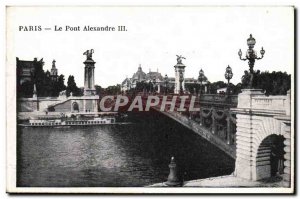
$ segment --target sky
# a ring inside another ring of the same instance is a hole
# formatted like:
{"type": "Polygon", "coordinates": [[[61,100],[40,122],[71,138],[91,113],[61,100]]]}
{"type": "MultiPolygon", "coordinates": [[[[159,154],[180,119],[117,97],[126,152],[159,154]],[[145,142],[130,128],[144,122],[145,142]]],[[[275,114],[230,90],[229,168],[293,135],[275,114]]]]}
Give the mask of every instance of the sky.
{"type": "Polygon", "coordinates": [[[247,61],[240,61],[238,55],[238,49],[242,50],[244,56],[247,49],[247,40],[251,33],[256,40],[256,49],[259,56],[262,45],[265,50],[265,58],[256,61],[254,69],[262,71],[281,71],[292,74],[294,66],[294,15],[292,7],[168,7],[73,7],[28,7],[8,7],[7,12],[7,59],[9,67],[15,67],[15,58],[18,57],[22,60],[33,60],[34,56],[39,59],[43,58],[45,64],[43,69],[50,71],[53,59],[55,59],[59,74],[64,74],[66,79],[70,75],[74,75],[77,86],[84,86],[84,65],[85,57],[84,52],[89,49],[94,49],[93,58],[95,62],[95,83],[103,87],[119,84],[127,77],[131,77],[141,63],[144,72],[158,71],[171,77],[175,76],[174,66],[176,62],[176,55],[183,55],[186,59],[182,61],[186,65],[185,76],[197,78],[201,68],[210,82],[225,81],[224,75],[226,67],[230,65],[233,71],[233,77],[231,81],[236,84],[241,80],[244,70],[248,70],[247,61]],[[65,26],[82,27],[87,26],[108,26],[115,27],[121,25],[126,26],[127,31],[101,32],[73,31],[65,31],[65,26]],[[42,31],[19,31],[20,26],[31,26],[42,26],[42,31]],[[54,31],[54,26],[63,27],[63,31],[54,31]],[[44,28],[51,28],[51,30],[44,30],[44,28]]]}

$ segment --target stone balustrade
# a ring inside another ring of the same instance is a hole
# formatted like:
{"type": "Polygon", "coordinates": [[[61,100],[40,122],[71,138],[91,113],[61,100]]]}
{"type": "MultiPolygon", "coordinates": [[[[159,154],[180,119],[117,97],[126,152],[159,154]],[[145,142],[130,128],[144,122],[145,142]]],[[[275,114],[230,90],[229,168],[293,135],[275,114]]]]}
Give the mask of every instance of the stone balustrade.
{"type": "Polygon", "coordinates": [[[237,107],[236,106],[238,102],[238,97],[237,95],[233,95],[215,94],[201,94],[200,97],[200,103],[204,104],[207,103],[211,104],[212,103],[219,104],[223,104],[223,105],[227,104],[233,107],[237,107]]]}
{"type": "Polygon", "coordinates": [[[252,108],[255,109],[274,110],[279,111],[286,111],[288,101],[287,96],[266,96],[262,97],[252,97],[252,102],[251,100],[252,106],[252,108]]]}

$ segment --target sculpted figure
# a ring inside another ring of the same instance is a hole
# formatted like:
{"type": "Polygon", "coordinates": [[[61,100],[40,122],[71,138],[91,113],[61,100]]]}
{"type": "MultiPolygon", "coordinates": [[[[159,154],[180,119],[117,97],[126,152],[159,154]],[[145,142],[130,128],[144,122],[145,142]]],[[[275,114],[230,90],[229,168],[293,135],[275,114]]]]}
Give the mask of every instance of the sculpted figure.
{"type": "Polygon", "coordinates": [[[187,59],[181,55],[176,55],[177,57],[177,64],[182,64],[182,59],[187,59]]]}
{"type": "Polygon", "coordinates": [[[59,95],[59,96],[63,96],[66,95],[66,90],[64,90],[60,92],[59,95]]]}
{"type": "Polygon", "coordinates": [[[92,55],[94,52],[94,50],[92,49],[90,50],[88,50],[83,53],[84,56],[85,54],[87,58],[85,59],[89,60],[92,60],[92,55]]]}

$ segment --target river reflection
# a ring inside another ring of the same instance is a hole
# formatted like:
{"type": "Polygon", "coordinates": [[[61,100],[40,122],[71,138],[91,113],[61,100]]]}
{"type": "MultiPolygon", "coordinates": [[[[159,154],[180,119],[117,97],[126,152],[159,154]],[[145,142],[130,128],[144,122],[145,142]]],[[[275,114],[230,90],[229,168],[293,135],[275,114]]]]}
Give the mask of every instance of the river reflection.
{"type": "Polygon", "coordinates": [[[233,172],[234,164],[234,160],[202,138],[174,121],[159,113],[155,112],[146,113],[144,112],[129,114],[129,119],[133,124],[119,125],[108,125],[89,127],[51,128],[38,127],[34,128],[19,128],[17,142],[17,186],[56,187],[84,187],[89,186],[93,187],[112,186],[142,186],[165,181],[169,172],[168,164],[171,156],[175,156],[181,173],[185,173],[184,180],[189,180],[214,176],[229,174],[233,172]]]}

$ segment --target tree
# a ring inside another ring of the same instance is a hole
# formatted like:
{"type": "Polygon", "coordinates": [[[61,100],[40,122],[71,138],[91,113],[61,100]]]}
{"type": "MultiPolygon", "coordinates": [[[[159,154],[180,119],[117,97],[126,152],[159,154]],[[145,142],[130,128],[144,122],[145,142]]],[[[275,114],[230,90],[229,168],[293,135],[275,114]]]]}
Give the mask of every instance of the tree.
{"type": "Polygon", "coordinates": [[[143,92],[145,88],[146,91],[149,86],[148,83],[144,82],[138,82],[137,81],[135,90],[138,92],[143,92]]]}
{"type": "MultiPolygon", "coordinates": [[[[261,72],[259,70],[254,72],[253,81],[253,88],[261,89],[265,90],[267,96],[268,95],[286,95],[288,90],[291,88],[291,75],[288,75],[285,71],[284,73],[280,71],[278,72],[273,71],[272,73],[268,72],[269,71],[261,72]]],[[[250,75],[246,70],[245,73],[242,78],[242,88],[247,88],[250,78],[249,79],[250,75]]]]}
{"type": "Polygon", "coordinates": [[[31,98],[33,95],[33,82],[31,81],[27,81],[25,82],[21,85],[20,86],[20,90],[17,94],[18,98],[19,97],[31,98]]]}
{"type": "Polygon", "coordinates": [[[194,88],[197,94],[198,91],[199,93],[200,85],[199,83],[193,83],[191,84],[185,84],[185,88],[188,92],[189,90],[189,93],[194,94],[194,88]]]}
{"type": "Polygon", "coordinates": [[[67,96],[69,96],[72,91],[72,95],[75,96],[81,96],[81,90],[77,87],[74,76],[70,75],[68,78],[67,85],[67,96]]]}
{"type": "Polygon", "coordinates": [[[218,93],[217,92],[217,89],[222,88],[228,87],[227,86],[227,84],[223,81],[219,81],[211,83],[210,82],[207,86],[209,87],[209,93],[214,94],[218,93]]]}
{"type": "Polygon", "coordinates": [[[105,95],[105,89],[98,85],[95,85],[96,93],[96,95],[102,96],[100,95],[105,95]]]}
{"type": "MultiPolygon", "coordinates": [[[[33,81],[28,82],[24,82],[23,84],[18,86],[18,97],[32,97],[33,93],[33,85],[36,84],[37,92],[38,96],[47,96],[49,93],[49,86],[45,84],[49,83],[49,81],[43,69],[43,65],[44,65],[43,59],[42,58],[39,62],[35,59],[33,63],[34,71],[31,71],[31,80],[33,81]]],[[[20,72],[18,72],[17,75],[20,75],[20,72]]],[[[19,80],[19,77],[16,78],[19,80]]]]}
{"type": "Polygon", "coordinates": [[[48,89],[49,89],[48,85],[46,85],[49,81],[49,79],[43,69],[44,62],[42,60],[38,61],[35,60],[34,63],[34,69],[35,67],[33,78],[33,83],[36,84],[37,94],[38,96],[43,97],[48,96],[51,94],[48,89]]]}
{"type": "Polygon", "coordinates": [[[53,92],[52,96],[58,96],[61,91],[66,90],[66,87],[64,83],[65,78],[64,80],[64,75],[61,74],[58,78],[57,82],[54,82],[53,85],[53,92]]]}
{"type": "Polygon", "coordinates": [[[120,84],[119,84],[112,86],[108,86],[105,90],[106,94],[111,95],[115,95],[120,94],[121,90],[121,88],[120,84]]]}
{"type": "Polygon", "coordinates": [[[239,83],[236,85],[230,83],[231,94],[232,93],[234,95],[239,95],[237,94],[241,93],[242,85],[242,83],[239,83]]]}

